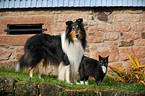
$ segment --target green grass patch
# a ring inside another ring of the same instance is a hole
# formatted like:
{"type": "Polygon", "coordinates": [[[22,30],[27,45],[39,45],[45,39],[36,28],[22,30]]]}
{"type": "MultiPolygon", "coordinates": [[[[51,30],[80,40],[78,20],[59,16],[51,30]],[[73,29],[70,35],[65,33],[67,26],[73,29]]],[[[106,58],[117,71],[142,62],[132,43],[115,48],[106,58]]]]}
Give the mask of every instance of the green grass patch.
{"type": "MultiPolygon", "coordinates": [[[[58,77],[50,76],[42,75],[41,77],[43,78],[39,79],[37,74],[34,74],[31,80],[32,82],[41,83],[49,83],[47,84],[57,85],[62,87],[68,90],[93,90],[94,92],[103,91],[110,91],[112,90],[120,92],[134,93],[138,92],[139,93],[144,93],[145,91],[145,86],[142,84],[132,85],[134,84],[127,84],[112,80],[112,79],[106,77],[101,85],[97,86],[94,80],[93,79],[89,80],[89,85],[81,85],[73,84],[69,84],[63,81],[60,81],[56,78],[58,77]]],[[[18,80],[18,83],[24,82],[28,82],[30,81],[29,72],[27,73],[22,71],[22,70],[18,72],[16,72],[13,70],[8,70],[4,68],[1,68],[0,71],[0,77],[10,77],[14,79],[18,80]]]]}

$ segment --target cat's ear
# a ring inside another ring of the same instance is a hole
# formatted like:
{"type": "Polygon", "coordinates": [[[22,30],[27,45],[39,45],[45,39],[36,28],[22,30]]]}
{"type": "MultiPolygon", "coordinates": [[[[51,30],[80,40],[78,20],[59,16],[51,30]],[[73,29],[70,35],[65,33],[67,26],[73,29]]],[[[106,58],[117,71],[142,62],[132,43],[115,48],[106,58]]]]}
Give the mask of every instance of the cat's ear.
{"type": "Polygon", "coordinates": [[[100,62],[102,58],[99,54],[99,60],[100,62]]]}
{"type": "Polygon", "coordinates": [[[105,57],[108,59],[109,57],[110,56],[105,57]]]}

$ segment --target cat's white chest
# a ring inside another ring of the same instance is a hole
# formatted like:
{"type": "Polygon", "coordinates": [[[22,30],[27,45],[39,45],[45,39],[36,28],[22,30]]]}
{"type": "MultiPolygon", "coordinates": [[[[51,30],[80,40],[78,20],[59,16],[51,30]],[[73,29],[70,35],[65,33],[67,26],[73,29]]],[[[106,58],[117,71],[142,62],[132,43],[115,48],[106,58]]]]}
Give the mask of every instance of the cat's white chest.
{"type": "Polygon", "coordinates": [[[106,73],[107,69],[105,66],[101,66],[103,73],[106,73]]]}

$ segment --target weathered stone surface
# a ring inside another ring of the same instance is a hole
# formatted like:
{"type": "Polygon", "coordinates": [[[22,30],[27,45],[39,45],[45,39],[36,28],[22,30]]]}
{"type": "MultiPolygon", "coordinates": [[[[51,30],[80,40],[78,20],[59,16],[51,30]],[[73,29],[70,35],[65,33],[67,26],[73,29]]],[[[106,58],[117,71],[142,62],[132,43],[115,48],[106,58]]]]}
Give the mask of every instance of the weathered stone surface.
{"type": "Polygon", "coordinates": [[[138,58],[144,58],[145,56],[145,47],[134,47],[133,49],[135,53],[138,58]]]}
{"type": "Polygon", "coordinates": [[[24,45],[28,38],[29,38],[34,35],[1,35],[0,38],[0,45],[24,45]]]}
{"type": "Polygon", "coordinates": [[[3,68],[11,69],[15,69],[15,65],[17,61],[15,60],[11,60],[13,61],[7,60],[9,61],[0,61],[0,68],[5,67],[3,68]]]}
{"type": "Polygon", "coordinates": [[[88,28],[88,31],[91,32],[103,31],[108,32],[113,31],[113,26],[110,24],[103,24],[94,26],[88,28]]]}
{"type": "Polygon", "coordinates": [[[109,62],[111,62],[118,61],[119,57],[119,48],[117,46],[113,45],[99,44],[94,44],[90,46],[90,57],[97,59],[98,59],[98,55],[101,55],[103,57],[109,56],[109,62]]]}
{"type": "Polygon", "coordinates": [[[37,96],[38,88],[37,89],[37,84],[30,82],[22,84],[20,83],[16,84],[15,89],[15,96],[37,96]]]}
{"type": "Polygon", "coordinates": [[[129,23],[125,23],[124,22],[120,23],[116,23],[114,30],[114,31],[121,32],[125,31],[129,31],[131,28],[129,23]]]}
{"type": "Polygon", "coordinates": [[[145,21],[145,14],[142,14],[141,19],[142,17],[142,21],[145,21]]]}
{"type": "Polygon", "coordinates": [[[63,89],[62,88],[62,87],[48,84],[40,84],[39,87],[40,95],[43,96],[59,96],[61,93],[63,89]]]}
{"type": "Polygon", "coordinates": [[[112,33],[108,32],[110,33],[104,33],[104,39],[107,40],[117,40],[119,37],[119,33],[115,32],[110,32],[112,33]]]}
{"type": "Polygon", "coordinates": [[[139,32],[121,32],[120,35],[120,39],[137,39],[141,38],[141,33],[139,32]]]}
{"type": "Polygon", "coordinates": [[[105,44],[113,45],[117,45],[119,43],[116,41],[105,41],[105,44]]]}
{"type": "MultiPolygon", "coordinates": [[[[121,62],[111,62],[113,63],[109,63],[108,65],[109,66],[114,67],[118,69],[120,66],[122,68],[123,67],[123,63],[121,62]]],[[[108,72],[112,71],[108,66],[108,68],[108,72]]]]}
{"type": "Polygon", "coordinates": [[[132,31],[143,31],[144,33],[145,29],[145,22],[136,22],[138,23],[134,23],[130,26],[132,27],[132,31]]]}
{"type": "Polygon", "coordinates": [[[127,47],[125,48],[121,48],[120,50],[120,54],[121,60],[128,60],[129,59],[127,55],[127,52],[132,58],[133,54],[132,52],[133,48],[131,47],[127,47]]]}
{"type": "Polygon", "coordinates": [[[6,26],[8,24],[37,24],[35,23],[39,24],[37,23],[41,24],[40,23],[48,24],[52,24],[52,16],[50,15],[43,15],[45,16],[41,15],[39,16],[37,15],[33,15],[29,16],[11,16],[1,17],[0,19],[2,20],[1,23],[1,24],[6,26]]]}
{"type": "Polygon", "coordinates": [[[121,41],[120,41],[118,45],[120,46],[118,47],[126,47],[134,45],[134,41],[132,40],[123,40],[121,41]]]}
{"type": "Polygon", "coordinates": [[[145,32],[143,32],[142,35],[142,39],[145,39],[145,32]]]}
{"type": "Polygon", "coordinates": [[[117,14],[116,18],[118,22],[137,22],[141,20],[141,18],[140,14],[117,14]]]}
{"type": "Polygon", "coordinates": [[[101,32],[90,32],[88,33],[87,34],[87,35],[96,36],[103,36],[103,33],[101,32]]]}
{"type": "Polygon", "coordinates": [[[145,65],[145,58],[141,58],[143,59],[139,59],[139,63],[142,65],[145,65]]]}
{"type": "Polygon", "coordinates": [[[120,52],[121,56],[121,60],[128,60],[129,59],[127,55],[127,53],[133,58],[134,58],[133,51],[134,49],[135,54],[137,57],[138,58],[144,58],[145,56],[145,50],[144,52],[145,48],[145,47],[128,47],[124,48],[121,48],[120,52]]]}
{"type": "Polygon", "coordinates": [[[71,21],[71,20],[74,21],[79,18],[84,18],[83,22],[84,21],[85,22],[87,18],[87,15],[83,14],[59,14],[58,17],[58,22],[62,22],[71,21]]]}
{"type": "Polygon", "coordinates": [[[145,46],[145,39],[140,39],[142,40],[136,40],[135,42],[135,46],[145,46]]]}
{"type": "Polygon", "coordinates": [[[90,43],[98,43],[103,42],[103,41],[102,37],[89,36],[87,38],[87,42],[90,43]]]}
{"type": "Polygon", "coordinates": [[[14,86],[17,81],[17,80],[7,77],[0,77],[0,94],[4,96],[8,96],[5,94],[10,93],[14,94],[14,86]]]}
{"type": "Polygon", "coordinates": [[[17,60],[24,54],[24,47],[22,46],[20,47],[16,47],[15,50],[15,56],[17,60]]]}
{"type": "Polygon", "coordinates": [[[64,23],[57,23],[55,24],[54,25],[54,31],[65,31],[66,27],[66,24],[64,23]]]}
{"type": "Polygon", "coordinates": [[[12,53],[12,51],[8,49],[1,47],[0,48],[0,60],[5,60],[9,59],[9,58],[12,53]]]}

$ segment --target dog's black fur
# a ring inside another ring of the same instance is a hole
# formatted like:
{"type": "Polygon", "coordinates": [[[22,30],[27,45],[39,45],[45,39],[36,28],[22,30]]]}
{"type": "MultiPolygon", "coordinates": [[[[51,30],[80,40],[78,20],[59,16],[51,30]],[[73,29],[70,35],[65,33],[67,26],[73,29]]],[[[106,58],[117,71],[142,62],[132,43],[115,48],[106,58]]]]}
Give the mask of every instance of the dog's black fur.
{"type": "Polygon", "coordinates": [[[34,68],[38,63],[39,62],[43,59],[44,59],[44,64],[48,64],[45,62],[50,62],[57,65],[62,61],[64,62],[64,64],[68,65],[69,63],[68,59],[64,52],[62,51],[61,44],[61,37],[59,36],[53,36],[46,34],[38,34],[40,35],[36,35],[28,39],[24,47],[24,54],[19,60],[20,66],[21,68],[25,67],[29,67],[34,68]]]}
{"type": "Polygon", "coordinates": [[[107,71],[108,63],[108,56],[106,57],[101,57],[99,54],[99,61],[85,56],[83,56],[79,69],[80,79],[82,81],[87,81],[89,77],[89,76],[94,77],[97,84],[97,86],[100,81],[101,83],[104,78],[107,71]],[[104,73],[101,66],[105,66],[106,68],[106,72],[104,73]]]}

